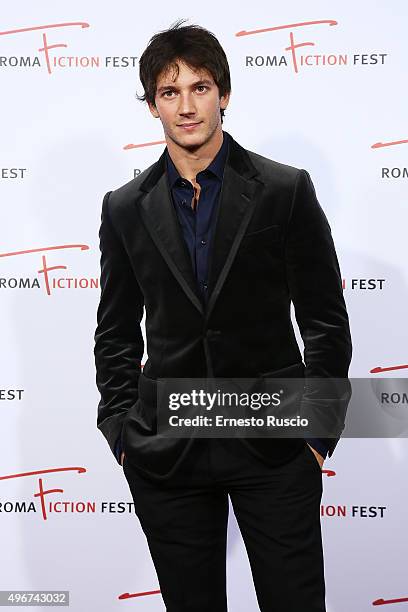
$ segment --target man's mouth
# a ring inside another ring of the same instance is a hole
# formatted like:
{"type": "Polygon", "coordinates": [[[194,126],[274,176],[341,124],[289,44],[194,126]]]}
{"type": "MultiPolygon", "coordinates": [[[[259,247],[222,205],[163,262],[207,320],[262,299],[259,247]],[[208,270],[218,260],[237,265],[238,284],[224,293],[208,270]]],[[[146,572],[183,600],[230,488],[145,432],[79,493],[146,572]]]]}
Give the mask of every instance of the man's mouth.
{"type": "Polygon", "coordinates": [[[202,123],[200,122],[189,122],[191,123],[187,123],[179,124],[178,127],[180,127],[183,129],[188,131],[192,130],[202,123]]]}

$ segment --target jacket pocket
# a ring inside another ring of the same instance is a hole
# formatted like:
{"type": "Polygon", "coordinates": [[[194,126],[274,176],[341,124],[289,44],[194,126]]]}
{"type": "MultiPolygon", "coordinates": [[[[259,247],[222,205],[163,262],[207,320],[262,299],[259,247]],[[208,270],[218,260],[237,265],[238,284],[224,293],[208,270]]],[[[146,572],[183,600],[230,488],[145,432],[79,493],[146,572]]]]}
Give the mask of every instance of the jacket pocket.
{"type": "Polygon", "coordinates": [[[245,233],[241,241],[240,246],[244,248],[248,247],[252,247],[260,245],[264,245],[272,243],[279,242],[281,236],[280,227],[279,225],[271,225],[261,229],[245,233]]]}
{"type": "Polygon", "coordinates": [[[298,378],[304,377],[305,366],[303,362],[298,362],[296,363],[282,368],[259,373],[259,377],[272,378],[298,378]]]}

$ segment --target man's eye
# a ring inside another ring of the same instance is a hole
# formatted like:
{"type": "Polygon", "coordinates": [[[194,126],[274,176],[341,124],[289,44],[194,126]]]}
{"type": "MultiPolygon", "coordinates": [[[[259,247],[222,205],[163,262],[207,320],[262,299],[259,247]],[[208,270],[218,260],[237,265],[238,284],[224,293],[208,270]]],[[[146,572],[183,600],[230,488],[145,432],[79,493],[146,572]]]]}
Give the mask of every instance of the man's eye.
{"type": "MultiPolygon", "coordinates": [[[[174,90],[167,90],[162,93],[163,98],[164,97],[172,97],[166,94],[171,94],[175,93],[174,90]]],[[[201,89],[200,93],[202,93],[204,91],[210,89],[207,87],[209,86],[199,85],[195,88],[197,89],[201,89]]]]}

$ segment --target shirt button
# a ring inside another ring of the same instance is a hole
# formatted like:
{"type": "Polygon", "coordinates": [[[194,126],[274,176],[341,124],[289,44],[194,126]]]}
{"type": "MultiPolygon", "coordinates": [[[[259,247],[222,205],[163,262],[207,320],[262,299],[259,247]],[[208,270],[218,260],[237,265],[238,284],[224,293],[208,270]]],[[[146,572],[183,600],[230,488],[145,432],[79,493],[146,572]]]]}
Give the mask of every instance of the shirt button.
{"type": "Polygon", "coordinates": [[[206,290],[207,290],[208,286],[208,284],[207,283],[203,283],[203,289],[206,290]]]}
{"type": "Polygon", "coordinates": [[[206,245],[207,243],[207,241],[203,239],[201,241],[201,245],[206,245]]]}
{"type": "Polygon", "coordinates": [[[183,201],[181,202],[184,206],[186,204],[186,200],[182,200],[183,201]]]}

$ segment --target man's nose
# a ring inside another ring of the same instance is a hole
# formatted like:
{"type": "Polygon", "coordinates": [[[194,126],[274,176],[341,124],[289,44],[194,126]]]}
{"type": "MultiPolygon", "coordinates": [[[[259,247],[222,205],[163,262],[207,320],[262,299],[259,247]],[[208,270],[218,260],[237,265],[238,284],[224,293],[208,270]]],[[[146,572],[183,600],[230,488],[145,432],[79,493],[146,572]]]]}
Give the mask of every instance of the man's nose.
{"type": "Polygon", "coordinates": [[[189,114],[194,114],[196,111],[194,102],[192,99],[191,95],[187,93],[188,94],[181,94],[180,96],[179,109],[179,113],[184,115],[189,114]]]}

